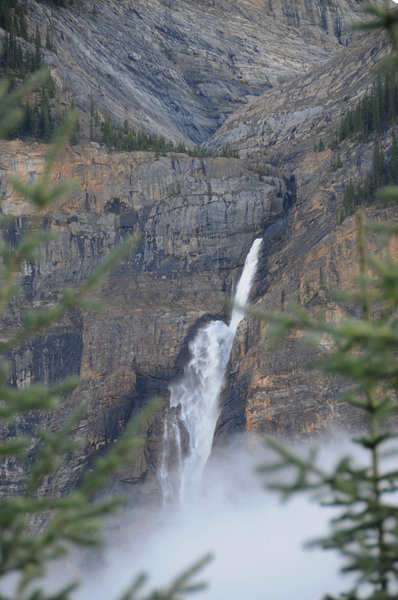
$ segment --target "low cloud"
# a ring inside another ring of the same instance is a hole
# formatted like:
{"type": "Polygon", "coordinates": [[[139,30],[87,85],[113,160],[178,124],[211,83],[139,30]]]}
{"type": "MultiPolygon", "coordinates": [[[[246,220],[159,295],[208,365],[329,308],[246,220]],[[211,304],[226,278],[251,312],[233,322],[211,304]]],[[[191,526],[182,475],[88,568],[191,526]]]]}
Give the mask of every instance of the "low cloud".
{"type": "MultiPolygon", "coordinates": [[[[149,588],[165,585],[184,569],[208,552],[214,555],[212,563],[204,569],[199,578],[208,582],[207,589],[194,595],[199,600],[288,600],[296,599],[319,600],[326,593],[336,593],[348,587],[348,580],[339,573],[341,559],[333,552],[303,548],[306,541],[325,535],[332,510],[323,508],[303,497],[281,504],[277,497],[264,490],[262,478],[254,469],[266,459],[259,445],[249,446],[245,439],[215,453],[208,465],[204,477],[202,494],[194,499],[188,507],[147,511],[127,509],[118,527],[110,526],[106,537],[108,544],[95,558],[84,559],[80,571],[82,585],[74,596],[76,600],[109,600],[118,597],[138,573],[144,571],[150,575],[149,588]]],[[[324,461],[329,462],[336,451],[331,445],[323,450],[324,461]]],[[[341,447],[341,441],[335,445],[341,447]]]]}

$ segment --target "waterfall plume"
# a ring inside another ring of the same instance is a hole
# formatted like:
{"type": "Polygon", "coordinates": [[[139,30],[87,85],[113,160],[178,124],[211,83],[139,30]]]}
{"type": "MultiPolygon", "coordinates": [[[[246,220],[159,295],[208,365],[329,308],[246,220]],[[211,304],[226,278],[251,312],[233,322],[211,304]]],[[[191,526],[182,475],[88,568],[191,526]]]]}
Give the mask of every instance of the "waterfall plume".
{"type": "Polygon", "coordinates": [[[170,408],[166,411],[161,462],[157,474],[161,489],[163,504],[168,505],[178,502],[184,505],[199,494],[203,470],[210,455],[216,423],[220,412],[218,399],[224,383],[224,379],[231,352],[234,336],[240,322],[244,316],[244,307],[248,300],[257,267],[259,250],[262,240],[259,238],[254,241],[246,259],[234,298],[234,306],[229,325],[220,320],[211,321],[199,330],[189,346],[191,357],[185,368],[182,380],[170,386],[170,408]],[[188,447],[186,453],[182,447],[181,430],[186,431],[188,438],[188,447]],[[172,459],[174,463],[171,468],[172,459]]]}

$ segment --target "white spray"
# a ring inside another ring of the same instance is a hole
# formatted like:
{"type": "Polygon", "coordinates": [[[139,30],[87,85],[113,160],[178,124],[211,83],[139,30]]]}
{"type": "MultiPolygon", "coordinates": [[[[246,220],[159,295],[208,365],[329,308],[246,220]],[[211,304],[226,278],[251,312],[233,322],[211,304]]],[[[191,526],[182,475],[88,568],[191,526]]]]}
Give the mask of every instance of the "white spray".
{"type": "Polygon", "coordinates": [[[170,407],[165,418],[162,459],[158,474],[164,504],[169,505],[177,501],[184,505],[196,498],[199,492],[203,470],[210,455],[216,423],[219,415],[219,406],[218,399],[224,383],[224,378],[232,347],[233,340],[238,326],[244,315],[244,306],[247,302],[257,267],[261,239],[256,239],[247,256],[234,298],[234,306],[229,327],[222,321],[212,321],[199,330],[189,346],[191,358],[184,370],[183,378],[180,382],[171,386],[170,407]],[[187,450],[183,451],[184,431],[187,435],[187,450]],[[174,471],[170,470],[170,462],[174,462],[174,471]]]}

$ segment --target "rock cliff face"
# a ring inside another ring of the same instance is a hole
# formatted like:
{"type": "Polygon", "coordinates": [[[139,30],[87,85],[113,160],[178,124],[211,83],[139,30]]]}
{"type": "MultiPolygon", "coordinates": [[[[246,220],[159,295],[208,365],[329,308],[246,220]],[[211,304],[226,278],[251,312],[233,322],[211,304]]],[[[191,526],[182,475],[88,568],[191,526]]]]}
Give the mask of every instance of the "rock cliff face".
{"type": "MultiPolygon", "coordinates": [[[[165,395],[168,383],[182,367],[187,355],[187,340],[206,314],[223,314],[220,298],[229,291],[254,237],[273,229],[275,223],[284,222],[286,186],[282,180],[262,181],[241,160],[219,158],[202,160],[180,155],[157,157],[148,153],[111,154],[91,148],[74,148],[67,152],[56,169],[57,179],[79,175],[81,185],[73,196],[45,217],[45,226],[58,234],[44,249],[46,260],[29,268],[21,280],[25,298],[18,300],[4,326],[15,326],[20,312],[31,302],[50,305],[65,285],[76,284],[89,274],[99,259],[127,233],[140,232],[142,239],[135,252],[110,274],[101,291],[107,306],[100,314],[72,314],[58,327],[27,345],[11,358],[14,384],[19,385],[37,381],[52,383],[70,374],[80,374],[83,382],[75,397],[69,400],[71,406],[81,401],[81,396],[90,402],[91,412],[86,428],[90,446],[94,451],[116,439],[131,414],[148,399],[159,393],[165,395]]],[[[27,178],[40,172],[45,148],[37,144],[27,145],[17,142],[3,142],[0,149],[3,208],[19,217],[9,234],[10,243],[16,239],[27,217],[24,203],[13,196],[7,181],[8,175],[16,171],[27,178]]]]}
{"type": "MultiPolygon", "coordinates": [[[[184,154],[112,153],[88,145],[68,148],[55,170],[54,179],[78,176],[81,187],[46,215],[44,225],[58,234],[43,249],[46,259],[27,268],[21,279],[24,294],[13,304],[2,325],[3,332],[17,324],[21,313],[30,304],[50,306],[65,285],[78,284],[119,240],[134,230],[143,236],[140,245],[105,279],[100,292],[106,303],[101,315],[81,312],[68,315],[59,325],[10,356],[13,384],[21,386],[34,381],[54,382],[69,374],[81,374],[80,390],[66,400],[61,411],[68,412],[84,398],[91,408],[82,428],[87,444],[52,485],[62,492],[75,482],[92,454],[116,440],[131,415],[156,393],[166,398],[168,383],[179,375],[188,357],[188,343],[199,326],[211,316],[227,317],[220,297],[231,293],[254,237],[263,236],[264,242],[252,298],[261,308],[283,310],[293,299],[313,310],[325,310],[332,319],[340,315],[331,295],[332,287],[348,285],[356,268],[355,229],[352,217],[344,219],[343,194],[346,180],[360,178],[370,170],[372,149],[346,140],[339,149],[344,166],[333,168],[336,153],[327,148],[315,153],[314,144],[331,141],[339,117],[370,85],[369,69],[386,48],[379,37],[352,39],[346,26],[360,14],[360,1],[342,0],[294,2],[286,0],[194,1],[104,1],[96,3],[97,16],[88,5],[55,11],[28,0],[31,18],[51,27],[59,48],[58,55],[46,53],[59,87],[73,95],[78,106],[87,109],[90,92],[97,103],[112,114],[179,140],[201,141],[214,150],[227,143],[239,150],[241,158],[192,158],[184,154]]],[[[333,423],[358,426],[355,415],[347,414],[337,399],[343,384],[333,379],[326,381],[304,371],[311,354],[293,337],[279,350],[270,352],[263,324],[246,320],[240,325],[234,345],[217,433],[218,443],[238,430],[270,431],[295,437],[318,432],[333,423]]],[[[0,180],[3,210],[18,217],[6,235],[9,243],[14,245],[29,216],[25,202],[13,194],[7,178],[15,171],[29,180],[41,171],[46,147],[14,141],[0,144],[0,180]]],[[[154,473],[162,427],[161,412],[149,426],[147,446],[135,468],[125,473],[126,482],[154,473]]],[[[397,209],[369,210],[377,218],[397,218],[397,209]]],[[[2,466],[3,489],[8,489],[7,465],[2,466]]],[[[20,430],[29,431],[34,425],[32,420],[19,423],[20,430]]],[[[383,141],[387,154],[391,143],[388,131],[383,141]]],[[[16,471],[11,485],[17,485],[23,471],[16,471]]],[[[49,420],[55,427],[59,415],[49,420]]]]}
{"type": "Polygon", "coordinates": [[[102,0],[96,3],[95,14],[91,2],[84,1],[65,9],[54,10],[31,0],[27,0],[30,19],[42,29],[43,40],[48,25],[58,53],[46,51],[46,61],[51,67],[54,78],[63,95],[73,99],[77,107],[89,111],[90,96],[101,110],[122,121],[126,118],[138,127],[154,131],[174,140],[182,139],[188,142],[202,142],[222,124],[226,117],[249,98],[293,75],[305,72],[315,65],[325,62],[353,38],[347,26],[362,13],[358,0],[307,0],[303,2],[288,0],[241,0],[232,3],[225,0],[138,0],[134,1],[102,0]]]}
{"type": "MultiPolygon", "coordinates": [[[[283,84],[278,93],[271,91],[233,115],[207,143],[212,148],[227,141],[260,165],[268,165],[286,179],[289,175],[294,183],[295,201],[288,219],[288,227],[276,244],[268,246],[260,275],[257,306],[266,310],[284,311],[289,304],[298,302],[310,311],[323,311],[331,320],[342,316],[341,310],[333,300],[333,290],[338,287],[350,289],[357,270],[355,217],[344,218],[343,194],[347,181],[361,181],[371,169],[372,151],[369,145],[348,141],[341,143],[338,150],[342,165],[336,168],[333,164],[337,155],[325,145],[335,136],[339,120],[350,105],[350,99],[357,100],[368,88],[370,66],[386,52],[386,44],[378,35],[370,39],[364,38],[322,67],[283,84]],[[326,148],[319,152],[314,149],[323,140],[326,148]]],[[[217,438],[220,442],[234,431],[245,429],[295,437],[319,433],[335,425],[356,429],[360,425],[357,415],[338,400],[345,383],[305,370],[315,355],[294,336],[280,348],[269,349],[264,323],[247,322],[240,331],[233,350],[229,379],[224,395],[223,412],[218,423],[217,438]]],[[[398,216],[397,209],[364,209],[370,219],[395,220],[398,216]]],[[[391,139],[387,133],[382,144],[387,155],[391,146],[391,139]]]]}

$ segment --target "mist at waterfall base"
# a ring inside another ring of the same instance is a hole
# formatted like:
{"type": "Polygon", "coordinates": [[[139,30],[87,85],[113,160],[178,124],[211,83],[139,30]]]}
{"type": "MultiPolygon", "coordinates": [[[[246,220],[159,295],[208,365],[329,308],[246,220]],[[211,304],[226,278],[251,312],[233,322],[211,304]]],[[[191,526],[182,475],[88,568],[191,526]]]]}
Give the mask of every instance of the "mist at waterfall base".
{"type": "Polygon", "coordinates": [[[262,244],[262,238],[256,238],[253,243],[246,257],[234,297],[234,304],[229,325],[220,320],[213,320],[199,330],[189,345],[190,359],[185,367],[182,378],[170,386],[169,408],[165,413],[161,462],[157,474],[164,506],[187,505],[194,501],[200,488],[203,471],[211,452],[217,420],[220,413],[219,398],[222,389],[236,331],[244,316],[244,307],[247,303],[257,269],[260,248],[262,244]],[[183,450],[182,437],[186,433],[187,447],[183,450]]]}
{"type": "MultiPolygon", "coordinates": [[[[107,600],[118,597],[128,586],[135,574],[144,571],[150,574],[150,588],[168,585],[172,579],[207,553],[214,553],[214,561],[196,578],[209,582],[208,588],[196,596],[204,600],[290,600],[295,599],[318,600],[327,592],[338,592],[341,588],[337,556],[319,550],[305,551],[302,546],[306,540],[326,534],[329,512],[300,498],[282,506],[274,496],[264,493],[263,482],[254,467],[267,460],[260,449],[262,445],[242,435],[227,447],[211,452],[214,432],[219,412],[219,398],[236,330],[244,313],[235,307],[228,326],[221,321],[212,321],[198,331],[190,346],[191,357],[186,366],[182,379],[171,386],[170,406],[165,415],[162,454],[157,476],[163,506],[159,509],[126,511],[119,526],[107,530],[106,537],[108,546],[99,559],[99,567],[90,573],[85,569],[83,586],[76,596],[76,600],[107,600]],[[187,448],[183,448],[184,434],[187,448]]],[[[256,271],[261,239],[256,239],[248,253],[235,294],[235,304],[246,305],[256,271]]]]}
{"type": "MultiPolygon", "coordinates": [[[[263,445],[254,438],[243,435],[234,438],[227,447],[212,449],[214,432],[219,413],[219,395],[222,388],[235,333],[243,316],[243,311],[235,306],[229,324],[216,320],[206,324],[196,334],[190,344],[190,356],[181,379],[170,386],[170,404],[165,415],[160,461],[156,474],[159,487],[159,504],[140,505],[126,509],[120,520],[107,523],[104,538],[107,544],[101,552],[73,555],[69,562],[69,574],[65,572],[65,565],[57,566],[53,573],[54,588],[58,590],[63,580],[79,576],[82,586],[74,593],[73,600],[117,600],[140,572],[147,572],[150,577],[147,590],[166,586],[179,574],[210,551],[215,559],[194,579],[208,582],[208,587],[194,596],[201,600],[319,600],[326,592],[337,593],[343,588],[336,555],[318,550],[307,551],[302,547],[306,540],[326,534],[330,512],[300,497],[282,506],[277,498],[264,491],[264,482],[254,468],[267,460],[263,445]]],[[[256,272],[261,239],[256,239],[247,255],[235,293],[235,304],[241,307],[247,302],[256,272]]]]}
{"type": "MultiPolygon", "coordinates": [[[[214,561],[200,574],[200,579],[209,582],[208,588],[196,596],[205,600],[266,600],[290,600],[294,597],[309,600],[317,600],[327,591],[338,591],[337,561],[321,551],[305,552],[302,547],[305,540],[326,533],[326,512],[302,499],[281,506],[275,498],[265,494],[260,477],[254,473],[255,466],[265,461],[258,444],[249,448],[246,437],[235,438],[234,443],[210,456],[219,409],[219,399],[235,333],[243,316],[242,309],[234,307],[229,324],[213,320],[199,330],[190,345],[191,356],[185,368],[182,379],[171,386],[170,405],[165,417],[161,459],[157,474],[163,507],[150,513],[133,511],[125,513],[121,526],[114,530],[109,529],[106,538],[112,540],[101,559],[101,564],[76,596],[77,600],[115,598],[127,588],[134,572],[149,571],[151,578],[151,587],[167,585],[178,574],[209,552],[214,553],[214,561]],[[187,447],[183,448],[184,434],[187,447]]],[[[243,306],[247,302],[256,272],[261,240],[256,238],[247,256],[234,298],[236,305],[243,306]]]]}
{"type": "MultiPolygon", "coordinates": [[[[303,548],[305,543],[327,533],[329,518],[334,514],[330,509],[322,508],[302,496],[282,504],[275,495],[264,490],[264,477],[255,472],[255,467],[269,459],[258,442],[253,449],[243,436],[229,446],[215,452],[205,470],[201,491],[193,502],[181,509],[126,510],[120,523],[111,522],[105,532],[107,546],[96,559],[97,565],[89,569],[84,560],[79,571],[84,582],[75,595],[76,600],[116,600],[138,573],[144,571],[150,576],[147,590],[167,585],[178,574],[209,551],[214,555],[213,561],[195,579],[209,583],[205,590],[191,596],[200,600],[290,600],[294,599],[320,600],[326,592],[337,593],[348,586],[347,578],[339,574],[340,560],[334,552],[303,548]]],[[[340,439],[335,446],[325,445],[323,463],[329,466],[343,445],[340,439]]]]}

